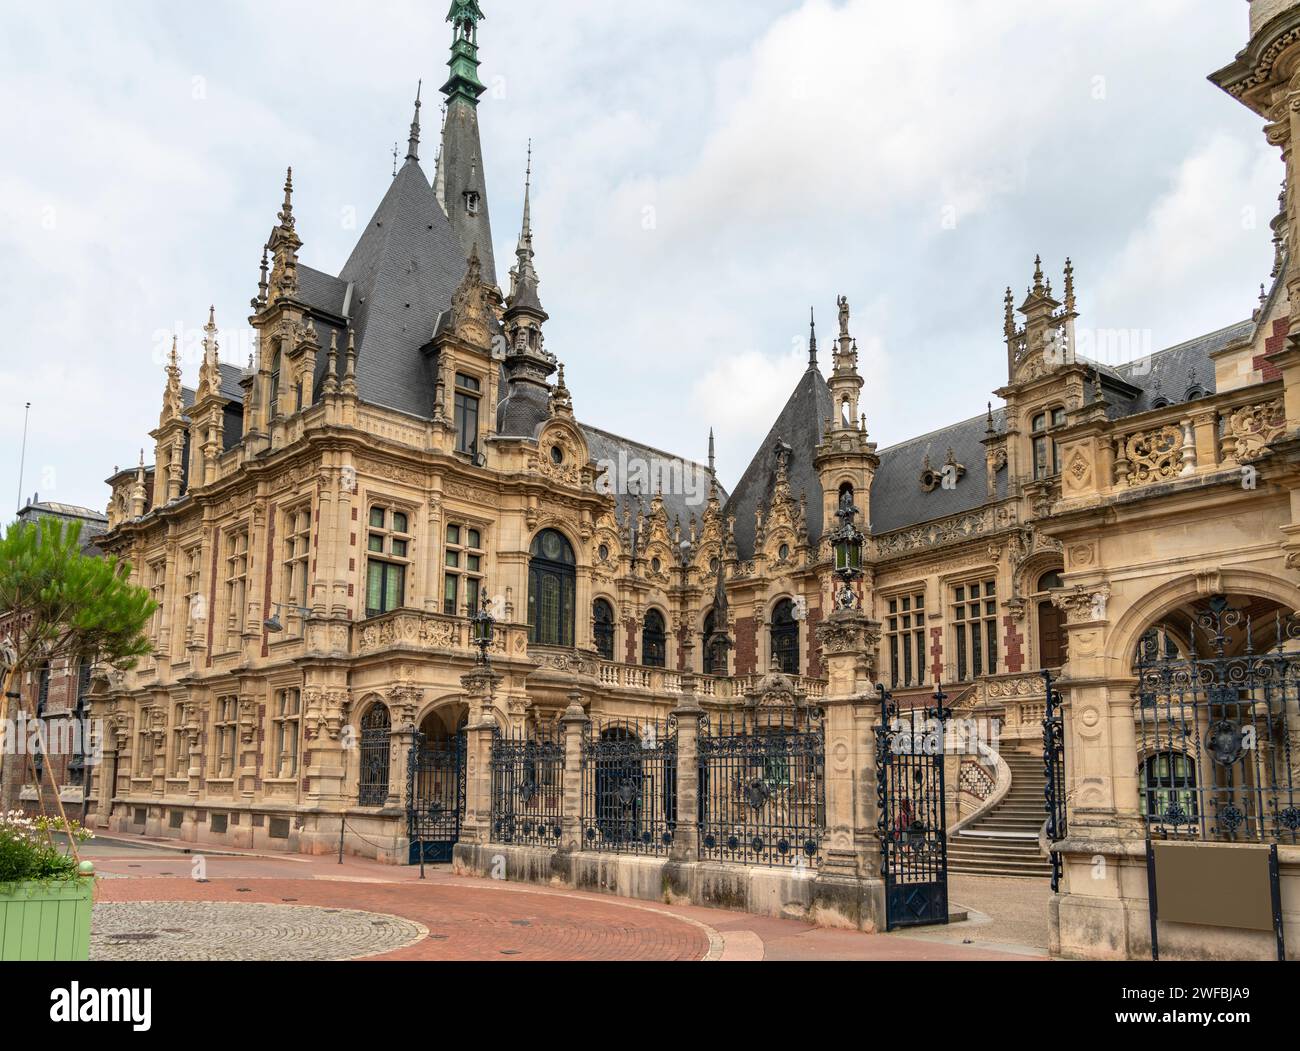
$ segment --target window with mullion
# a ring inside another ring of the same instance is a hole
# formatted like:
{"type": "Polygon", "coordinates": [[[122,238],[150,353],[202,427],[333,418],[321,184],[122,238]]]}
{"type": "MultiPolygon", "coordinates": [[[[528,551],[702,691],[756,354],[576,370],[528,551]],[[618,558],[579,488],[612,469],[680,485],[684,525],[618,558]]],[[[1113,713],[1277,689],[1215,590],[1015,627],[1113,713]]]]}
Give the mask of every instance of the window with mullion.
{"type": "Polygon", "coordinates": [[[886,631],[889,646],[892,688],[919,686],[925,684],[925,647],[924,636],[925,606],[923,593],[916,593],[889,598],[886,631]]]}
{"type": "Polygon", "coordinates": [[[464,615],[471,616],[479,610],[481,600],[485,553],[483,533],[480,529],[457,523],[447,525],[444,564],[443,613],[450,616],[464,615]]]}
{"type": "Polygon", "coordinates": [[[368,523],[367,550],[366,617],[374,617],[395,611],[405,605],[407,569],[411,564],[410,553],[413,539],[410,527],[410,517],[407,512],[377,505],[371,507],[368,523]]]}
{"type": "Polygon", "coordinates": [[[958,682],[967,682],[984,675],[996,674],[998,659],[996,582],[988,579],[953,587],[952,618],[956,657],[956,676],[958,682]]]}

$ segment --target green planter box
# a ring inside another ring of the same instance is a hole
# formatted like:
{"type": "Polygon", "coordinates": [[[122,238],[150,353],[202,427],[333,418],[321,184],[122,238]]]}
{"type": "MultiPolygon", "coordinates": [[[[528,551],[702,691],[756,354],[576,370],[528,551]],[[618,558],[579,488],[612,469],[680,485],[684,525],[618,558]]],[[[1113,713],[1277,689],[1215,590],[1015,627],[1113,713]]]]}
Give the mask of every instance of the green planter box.
{"type": "Polygon", "coordinates": [[[23,883],[0,886],[0,962],[29,961],[88,961],[94,882],[92,878],[40,883],[23,883]]]}

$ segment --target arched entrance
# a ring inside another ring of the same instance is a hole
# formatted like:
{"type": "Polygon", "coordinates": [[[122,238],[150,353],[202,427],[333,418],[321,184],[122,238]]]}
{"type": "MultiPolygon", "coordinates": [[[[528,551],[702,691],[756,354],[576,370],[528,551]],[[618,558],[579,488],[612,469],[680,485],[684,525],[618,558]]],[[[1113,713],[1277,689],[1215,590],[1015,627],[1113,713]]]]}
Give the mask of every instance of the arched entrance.
{"type": "Polygon", "coordinates": [[[1151,837],[1231,842],[1300,843],[1300,680],[1300,624],[1292,610],[1273,598],[1229,593],[1198,598],[1165,611],[1145,626],[1128,656],[1137,679],[1136,730],[1140,812],[1151,837]]]}
{"type": "Polygon", "coordinates": [[[421,721],[408,766],[407,816],[411,863],[449,863],[465,816],[466,796],[466,737],[464,731],[468,721],[468,708],[462,704],[453,704],[432,710],[421,721]]]}

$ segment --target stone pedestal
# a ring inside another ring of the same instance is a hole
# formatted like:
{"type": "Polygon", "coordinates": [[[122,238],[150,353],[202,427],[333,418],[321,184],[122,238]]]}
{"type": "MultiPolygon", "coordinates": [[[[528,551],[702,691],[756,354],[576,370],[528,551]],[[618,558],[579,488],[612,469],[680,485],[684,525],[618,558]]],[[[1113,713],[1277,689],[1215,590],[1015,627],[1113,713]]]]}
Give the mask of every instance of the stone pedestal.
{"type": "Polygon", "coordinates": [[[817,878],[811,912],[817,922],[832,926],[847,926],[869,931],[885,929],[884,886],[880,874],[880,846],[877,827],[876,730],[880,720],[880,697],[873,680],[881,626],[859,610],[839,610],[817,628],[830,685],[824,701],[826,824],[822,865],[817,878]]]}
{"type": "Polygon", "coordinates": [[[670,856],[673,862],[695,862],[699,856],[699,831],[696,816],[699,812],[699,731],[704,712],[696,700],[694,675],[683,676],[683,699],[673,713],[677,723],[677,784],[676,797],[677,819],[670,856]]]}
{"type": "Polygon", "coordinates": [[[466,728],[466,811],[461,830],[460,842],[468,844],[487,844],[490,840],[492,789],[492,746],[497,726],[493,711],[492,700],[496,687],[502,680],[485,665],[462,678],[470,709],[469,722],[466,728]]]}

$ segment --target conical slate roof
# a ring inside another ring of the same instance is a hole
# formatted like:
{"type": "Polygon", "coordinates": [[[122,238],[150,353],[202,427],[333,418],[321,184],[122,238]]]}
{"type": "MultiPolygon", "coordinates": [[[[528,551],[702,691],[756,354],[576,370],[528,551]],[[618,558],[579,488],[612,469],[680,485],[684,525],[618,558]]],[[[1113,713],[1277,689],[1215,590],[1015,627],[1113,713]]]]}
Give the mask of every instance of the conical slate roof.
{"type": "Polygon", "coordinates": [[[463,278],[468,265],[455,233],[418,161],[411,158],[400,169],[340,275],[340,280],[351,285],[350,313],[357,344],[357,380],[359,397],[364,401],[428,418],[432,414],[435,379],[420,349],[430,342],[438,316],[450,306],[452,294],[463,278]]]}
{"type": "Polygon", "coordinates": [[[778,465],[776,451],[778,439],[791,449],[787,470],[790,488],[795,497],[806,493],[809,537],[815,542],[822,536],[822,487],[813,461],[825,421],[834,416],[833,400],[826,381],[817,368],[810,366],[805,372],[726,504],[724,513],[735,517],[734,534],[739,557],[745,559],[753,558],[757,508],[760,502],[769,509],[776,482],[778,465]]]}

